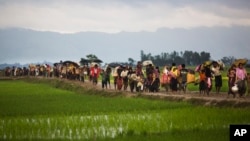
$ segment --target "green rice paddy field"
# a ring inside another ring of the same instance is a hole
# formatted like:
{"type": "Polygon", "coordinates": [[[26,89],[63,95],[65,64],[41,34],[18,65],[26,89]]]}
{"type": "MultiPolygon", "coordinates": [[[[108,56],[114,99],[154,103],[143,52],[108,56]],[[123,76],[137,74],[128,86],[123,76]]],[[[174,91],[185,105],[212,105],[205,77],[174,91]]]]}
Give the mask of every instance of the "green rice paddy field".
{"type": "Polygon", "coordinates": [[[111,94],[109,92],[83,87],[77,85],[64,82],[60,80],[45,80],[22,79],[20,80],[0,80],[0,140],[80,140],[114,140],[123,141],[160,140],[164,141],[168,140],[181,141],[183,140],[188,141],[229,141],[229,124],[250,124],[250,108],[214,107],[208,107],[195,105],[185,102],[177,102],[162,100],[153,100],[137,97],[126,97],[120,92],[115,92],[111,94]]]}

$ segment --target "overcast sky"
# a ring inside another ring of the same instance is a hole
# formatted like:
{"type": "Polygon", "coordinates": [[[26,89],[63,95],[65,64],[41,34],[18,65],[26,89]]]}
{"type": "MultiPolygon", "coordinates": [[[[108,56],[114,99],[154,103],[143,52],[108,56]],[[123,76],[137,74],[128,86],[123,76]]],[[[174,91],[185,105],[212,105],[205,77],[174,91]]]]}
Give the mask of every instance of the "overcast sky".
{"type": "Polygon", "coordinates": [[[159,28],[165,27],[170,28],[192,28],[204,26],[206,27],[221,26],[225,26],[229,27],[234,25],[245,26],[250,26],[250,0],[166,0],[0,0],[0,28],[17,27],[27,28],[36,30],[47,31],[53,31],[63,33],[73,33],[83,31],[95,31],[113,33],[123,31],[131,32],[144,31],[155,31],[159,28]]]}
{"type": "MultiPolygon", "coordinates": [[[[229,28],[237,26],[238,27],[250,27],[250,0],[0,0],[0,29],[13,28],[24,28],[39,31],[50,31],[62,33],[64,34],[90,31],[110,33],[129,32],[139,32],[144,31],[151,32],[155,32],[159,29],[165,28],[170,29],[186,29],[190,30],[204,27],[208,28],[225,27],[229,28]]],[[[249,52],[250,48],[244,46],[244,50],[242,50],[243,57],[248,57],[246,52],[249,52]]],[[[148,54],[151,50],[149,48],[141,47],[136,50],[146,50],[148,54]]],[[[159,47],[159,54],[165,51],[165,47],[159,47]]],[[[234,53],[227,50],[225,56],[234,53]]],[[[3,54],[8,54],[8,48],[1,53],[3,54]]],[[[133,58],[139,58],[140,52],[138,51],[138,56],[131,56],[133,58]]],[[[193,50],[193,48],[182,48],[186,50],[193,50]]],[[[125,54],[129,54],[129,52],[123,52],[125,54]]],[[[242,56],[238,52],[237,56],[242,56]]],[[[128,56],[122,60],[127,60],[128,56]]],[[[174,47],[171,51],[175,51],[174,47]]],[[[93,48],[94,51],[97,48],[93,48]]]]}

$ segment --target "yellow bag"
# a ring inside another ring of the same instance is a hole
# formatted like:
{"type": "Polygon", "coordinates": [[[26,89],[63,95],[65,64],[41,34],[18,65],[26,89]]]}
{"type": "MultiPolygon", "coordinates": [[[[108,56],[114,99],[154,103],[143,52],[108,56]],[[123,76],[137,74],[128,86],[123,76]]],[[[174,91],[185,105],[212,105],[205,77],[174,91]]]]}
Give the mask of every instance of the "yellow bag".
{"type": "Polygon", "coordinates": [[[187,83],[194,83],[195,81],[195,74],[187,73],[187,83]]]}

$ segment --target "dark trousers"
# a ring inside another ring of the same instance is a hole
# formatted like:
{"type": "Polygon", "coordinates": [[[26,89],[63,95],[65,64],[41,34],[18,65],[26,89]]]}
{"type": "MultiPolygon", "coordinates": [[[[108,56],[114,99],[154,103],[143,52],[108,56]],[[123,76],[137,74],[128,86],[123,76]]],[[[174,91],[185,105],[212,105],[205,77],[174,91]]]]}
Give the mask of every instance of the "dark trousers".
{"type": "Polygon", "coordinates": [[[130,90],[132,93],[137,86],[137,82],[133,80],[132,80],[130,81],[129,82],[130,90]]]}
{"type": "Polygon", "coordinates": [[[240,96],[243,96],[244,95],[246,91],[246,87],[245,80],[239,80],[237,83],[239,89],[238,92],[240,96]]]}
{"type": "Polygon", "coordinates": [[[170,88],[171,86],[172,91],[177,91],[179,89],[177,87],[178,83],[177,79],[172,77],[171,80],[170,84],[171,82],[170,88]]]}

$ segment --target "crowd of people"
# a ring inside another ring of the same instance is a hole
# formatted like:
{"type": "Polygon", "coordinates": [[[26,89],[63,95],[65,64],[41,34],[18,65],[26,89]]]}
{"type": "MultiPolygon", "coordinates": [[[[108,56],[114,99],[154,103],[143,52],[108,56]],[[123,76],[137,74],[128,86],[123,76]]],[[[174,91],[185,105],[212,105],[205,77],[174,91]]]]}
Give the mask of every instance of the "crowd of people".
{"type": "MultiPolygon", "coordinates": [[[[104,89],[109,89],[113,88],[116,90],[121,90],[133,92],[158,92],[161,88],[167,92],[171,91],[172,93],[181,92],[186,93],[187,85],[191,83],[198,85],[200,94],[204,94],[209,95],[213,85],[214,80],[214,84],[216,93],[220,93],[223,84],[222,77],[223,79],[222,73],[224,66],[220,62],[212,61],[214,62],[208,61],[200,65],[195,68],[195,70],[189,69],[186,68],[185,64],[177,65],[173,62],[171,66],[164,66],[163,70],[158,67],[153,65],[153,63],[143,64],[143,62],[138,62],[135,67],[124,65],[110,66],[108,65],[104,68],[99,67],[98,63],[93,63],[89,66],[85,65],[81,67],[73,64],[64,65],[61,63],[55,64],[53,67],[47,64],[41,65],[31,65],[27,68],[7,67],[5,70],[5,76],[34,76],[53,77],[64,78],[74,80],[78,80],[83,82],[87,79],[89,81],[93,83],[93,85],[97,85],[100,77],[101,87],[104,89]],[[195,72],[199,74],[199,78],[195,77],[195,72]]],[[[237,93],[241,98],[246,92],[248,86],[248,92],[249,90],[250,79],[249,77],[243,63],[239,63],[237,64],[233,64],[228,70],[227,76],[228,78],[228,95],[233,95],[235,98],[237,93]]]]}
{"type": "MultiPolygon", "coordinates": [[[[198,66],[197,66],[195,70],[187,69],[184,63],[178,66],[174,63],[170,66],[166,66],[161,70],[156,66],[152,65],[154,64],[143,65],[142,62],[138,62],[135,68],[127,66],[118,66],[113,70],[108,66],[100,71],[100,75],[102,79],[102,88],[107,89],[111,87],[110,78],[113,77],[114,79],[114,89],[120,90],[124,90],[126,91],[129,87],[129,91],[134,92],[134,91],[141,92],[145,91],[148,92],[158,92],[162,87],[166,92],[170,91],[173,93],[180,91],[186,93],[187,85],[193,82],[195,85],[199,85],[199,90],[200,94],[204,94],[209,95],[213,85],[214,85],[216,93],[220,93],[222,88],[223,84],[223,80],[222,72],[225,66],[222,62],[208,61],[198,66]],[[198,79],[194,76],[196,71],[199,75],[198,79]]],[[[228,80],[228,84],[224,84],[224,85],[228,85],[228,96],[233,95],[234,98],[238,93],[240,98],[246,93],[247,87],[250,88],[250,80],[249,75],[241,62],[237,65],[233,64],[228,70],[227,75],[228,80]]],[[[248,92],[249,93],[249,88],[248,92]]]]}

